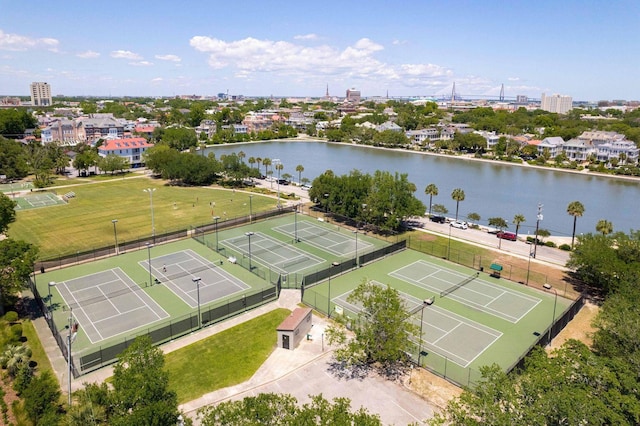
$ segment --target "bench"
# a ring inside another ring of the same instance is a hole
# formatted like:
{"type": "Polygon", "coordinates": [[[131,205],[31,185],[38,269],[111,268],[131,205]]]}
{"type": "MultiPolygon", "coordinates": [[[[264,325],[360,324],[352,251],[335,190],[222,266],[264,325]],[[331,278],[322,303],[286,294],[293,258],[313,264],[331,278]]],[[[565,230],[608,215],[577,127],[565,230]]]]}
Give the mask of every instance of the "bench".
{"type": "Polygon", "coordinates": [[[490,265],[491,275],[493,277],[500,278],[502,269],[504,268],[500,265],[495,263],[493,263],[490,265]]]}

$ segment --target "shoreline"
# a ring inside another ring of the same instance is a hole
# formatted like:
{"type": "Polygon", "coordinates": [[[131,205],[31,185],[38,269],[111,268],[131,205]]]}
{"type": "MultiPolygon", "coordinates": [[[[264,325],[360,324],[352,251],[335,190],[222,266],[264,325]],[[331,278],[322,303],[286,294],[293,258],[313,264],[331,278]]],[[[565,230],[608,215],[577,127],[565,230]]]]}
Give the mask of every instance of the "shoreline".
{"type": "Polygon", "coordinates": [[[640,183],[640,177],[615,175],[589,171],[588,169],[578,170],[551,167],[536,165],[532,165],[525,162],[517,163],[505,161],[473,157],[473,154],[461,155],[453,155],[424,151],[417,151],[400,148],[393,148],[332,141],[310,137],[305,135],[294,138],[288,138],[258,141],[252,141],[231,143],[207,145],[207,148],[212,148],[216,146],[243,145],[264,143],[267,142],[293,142],[316,143],[318,142],[331,144],[365,148],[406,153],[410,153],[452,159],[456,159],[462,161],[473,161],[529,168],[553,172],[569,173],[586,176],[601,178],[619,179],[623,181],[640,183]]]}

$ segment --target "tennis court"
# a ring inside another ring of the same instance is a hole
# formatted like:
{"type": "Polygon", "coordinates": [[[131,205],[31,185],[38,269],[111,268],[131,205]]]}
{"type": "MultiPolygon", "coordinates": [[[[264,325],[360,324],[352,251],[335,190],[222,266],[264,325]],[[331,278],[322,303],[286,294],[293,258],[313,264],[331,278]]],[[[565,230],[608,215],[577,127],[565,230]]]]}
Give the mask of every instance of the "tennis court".
{"type": "Polygon", "coordinates": [[[27,209],[31,209],[65,204],[66,203],[56,195],[52,193],[48,192],[43,192],[39,193],[32,193],[26,196],[16,197],[15,200],[17,205],[15,210],[27,209]]]}
{"type": "MultiPolygon", "coordinates": [[[[423,312],[415,314],[411,317],[411,322],[417,326],[422,332],[422,350],[428,352],[434,352],[465,368],[467,367],[496,341],[502,336],[501,332],[439,307],[434,304],[424,307],[423,312]]],[[[346,301],[352,291],[348,291],[333,299],[334,304],[357,314],[361,311],[362,307],[346,301]]],[[[408,312],[416,311],[423,304],[422,300],[403,292],[399,292],[408,312]]],[[[419,346],[419,340],[415,339],[415,345],[419,346]]],[[[371,281],[377,285],[384,285],[375,281],[371,281]]]]}
{"type": "MultiPolygon", "coordinates": [[[[191,250],[184,250],[156,257],[151,258],[151,272],[155,283],[164,285],[188,305],[192,308],[198,307],[198,301],[203,305],[251,288],[249,286],[198,254],[191,250]],[[194,282],[194,278],[201,278],[198,282],[194,282]]],[[[138,261],[140,266],[149,272],[149,260],[138,261]]]]}
{"type": "Polygon", "coordinates": [[[373,245],[366,241],[358,240],[355,232],[352,237],[329,229],[325,226],[319,226],[308,221],[296,221],[296,222],[274,227],[273,230],[293,238],[295,240],[306,243],[322,250],[336,256],[354,256],[358,251],[363,252],[371,248],[373,245]]]}
{"type": "Polygon", "coordinates": [[[66,304],[71,310],[74,318],[92,343],[98,342],[169,317],[168,313],[163,309],[150,297],[120,268],[115,268],[69,280],[56,283],[56,288],[66,304]]]}
{"type": "Polygon", "coordinates": [[[482,278],[476,272],[472,275],[466,275],[456,271],[439,267],[423,260],[419,260],[389,273],[389,275],[416,286],[436,292],[442,297],[447,297],[471,307],[498,317],[516,324],[542,301],[538,298],[499,286],[482,278]]]}
{"type": "Polygon", "coordinates": [[[231,248],[245,257],[249,257],[251,261],[273,269],[282,273],[295,273],[319,264],[325,262],[325,260],[292,246],[278,240],[265,234],[257,232],[252,232],[241,236],[223,240],[221,244],[231,248]]]}

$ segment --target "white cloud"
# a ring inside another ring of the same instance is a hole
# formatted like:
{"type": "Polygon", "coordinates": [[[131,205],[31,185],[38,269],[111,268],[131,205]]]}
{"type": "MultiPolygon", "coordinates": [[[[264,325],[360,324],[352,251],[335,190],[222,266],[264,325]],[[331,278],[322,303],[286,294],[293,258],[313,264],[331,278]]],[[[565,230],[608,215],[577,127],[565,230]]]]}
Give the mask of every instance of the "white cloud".
{"type": "Polygon", "coordinates": [[[259,40],[251,37],[233,41],[228,41],[202,36],[196,36],[190,39],[190,44],[195,50],[208,54],[208,64],[213,69],[229,69],[234,77],[246,81],[252,80],[260,73],[270,73],[273,79],[280,77],[302,81],[301,83],[317,80],[325,80],[328,76],[335,82],[342,81],[349,85],[364,85],[368,84],[372,87],[383,87],[391,84],[420,89],[429,92],[440,90],[451,83],[453,79],[453,70],[431,63],[395,64],[386,63],[377,57],[384,51],[384,46],[367,38],[362,38],[351,45],[341,49],[326,45],[315,46],[311,47],[286,41],[259,40]]]}
{"type": "Polygon", "coordinates": [[[180,62],[181,60],[181,58],[176,55],[171,54],[168,54],[164,55],[155,55],[155,58],[160,60],[176,62],[180,62]]]}
{"type": "Polygon", "coordinates": [[[133,66],[152,66],[153,64],[154,63],[147,61],[144,60],[140,61],[130,62],[129,64],[133,66]]]}
{"type": "Polygon", "coordinates": [[[519,81],[522,80],[518,77],[508,77],[507,80],[510,81],[519,81]]]}
{"type": "Polygon", "coordinates": [[[119,59],[138,60],[143,60],[142,56],[139,55],[133,52],[124,50],[117,50],[111,52],[111,57],[119,59]]]}
{"type": "Polygon", "coordinates": [[[31,49],[44,48],[51,51],[57,52],[59,41],[53,38],[33,38],[16,34],[10,34],[0,30],[0,50],[23,51],[31,49]]]}
{"type": "Polygon", "coordinates": [[[76,56],[85,59],[89,59],[96,58],[100,56],[100,53],[92,51],[93,50],[86,50],[88,51],[78,53],[76,56]]]}
{"type": "Polygon", "coordinates": [[[393,45],[402,45],[407,44],[407,40],[402,40],[394,39],[392,42],[393,45]]]}
{"type": "Polygon", "coordinates": [[[318,38],[319,37],[315,34],[311,33],[310,34],[302,35],[298,35],[294,36],[294,39],[297,40],[317,40],[318,38]]]}
{"type": "Polygon", "coordinates": [[[165,80],[161,77],[157,77],[150,80],[152,81],[150,82],[155,84],[163,82],[165,80]]]}

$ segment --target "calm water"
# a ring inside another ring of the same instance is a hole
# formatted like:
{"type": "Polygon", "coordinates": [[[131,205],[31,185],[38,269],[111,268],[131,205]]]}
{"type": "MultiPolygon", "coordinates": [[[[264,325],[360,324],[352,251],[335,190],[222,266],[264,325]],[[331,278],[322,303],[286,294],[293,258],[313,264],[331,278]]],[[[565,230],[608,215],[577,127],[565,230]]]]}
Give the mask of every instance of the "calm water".
{"type": "MultiPolygon", "coordinates": [[[[553,235],[571,235],[573,218],[566,213],[567,205],[573,201],[580,201],[585,207],[584,216],[578,219],[576,233],[594,232],[597,220],[606,219],[612,222],[615,230],[626,232],[639,229],[640,183],[617,179],[514,166],[506,164],[472,161],[413,153],[382,150],[353,145],[334,144],[323,142],[273,142],[218,146],[208,149],[218,156],[243,151],[249,157],[280,159],[284,167],[280,174],[290,173],[297,182],[296,166],[301,164],[305,169],[301,176],[311,180],[328,169],[339,175],[346,174],[355,169],[372,174],[377,170],[406,173],[419,190],[415,194],[428,206],[428,196],[424,194],[424,188],[431,182],[439,188],[439,195],[433,198],[433,202],[447,206],[450,216],[455,214],[455,204],[450,195],[453,189],[460,188],[464,190],[466,197],[460,204],[459,215],[464,216],[473,211],[481,216],[481,223],[486,223],[489,217],[501,217],[511,222],[515,214],[523,214],[527,221],[521,225],[521,232],[534,234],[538,202],[543,204],[543,220],[540,224],[540,228],[549,230],[553,235]]],[[[509,229],[514,230],[515,226],[510,224],[509,229]]]]}

